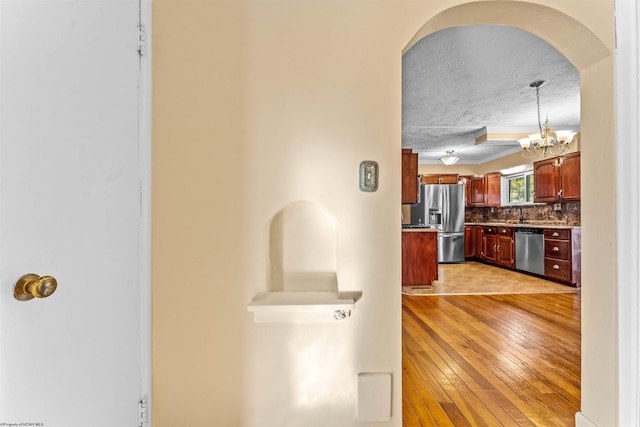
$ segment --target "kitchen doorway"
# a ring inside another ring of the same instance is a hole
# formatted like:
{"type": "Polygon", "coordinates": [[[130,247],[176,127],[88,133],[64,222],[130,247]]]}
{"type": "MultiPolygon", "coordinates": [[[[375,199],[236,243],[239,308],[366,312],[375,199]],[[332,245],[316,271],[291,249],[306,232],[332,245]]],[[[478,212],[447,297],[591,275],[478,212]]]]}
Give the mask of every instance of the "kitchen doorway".
{"type": "MultiPolygon", "coordinates": [[[[596,371],[616,372],[617,327],[615,322],[617,302],[615,297],[616,271],[617,262],[615,252],[590,265],[589,260],[596,259],[595,249],[603,241],[616,245],[616,230],[614,224],[605,226],[606,230],[594,227],[605,219],[606,213],[597,208],[596,195],[598,189],[604,191],[607,187],[599,183],[593,172],[597,165],[601,182],[603,176],[611,176],[610,185],[615,174],[614,146],[615,142],[613,125],[604,123],[599,118],[613,115],[613,68],[612,49],[594,35],[585,25],[557,10],[529,3],[509,2],[476,2],[450,8],[428,21],[415,35],[405,48],[405,52],[422,38],[441,29],[461,25],[499,24],[521,28],[546,40],[564,53],[580,72],[583,100],[597,94],[601,103],[581,101],[583,140],[598,140],[601,145],[597,155],[587,143],[582,148],[584,164],[581,176],[584,188],[582,200],[584,208],[582,218],[584,240],[582,252],[584,273],[582,305],[584,315],[582,325],[586,339],[582,341],[583,382],[581,412],[575,414],[579,424],[588,422],[589,418],[582,414],[603,414],[617,411],[617,403],[615,378],[604,378],[596,371]],[[535,22],[551,20],[557,25],[539,27],[535,22]],[[609,311],[606,322],[602,324],[602,309],[609,311]],[[571,41],[562,35],[574,30],[574,36],[571,41]],[[536,16],[540,19],[523,21],[521,16],[536,16]],[[592,313],[600,313],[598,325],[592,313]],[[606,148],[606,156],[602,156],[602,147],[606,148]],[[596,399],[604,395],[609,397],[603,399],[596,399]],[[608,287],[597,284],[608,283],[608,287]]],[[[609,206],[616,205],[616,198],[609,188],[610,197],[604,202],[609,206]]]]}

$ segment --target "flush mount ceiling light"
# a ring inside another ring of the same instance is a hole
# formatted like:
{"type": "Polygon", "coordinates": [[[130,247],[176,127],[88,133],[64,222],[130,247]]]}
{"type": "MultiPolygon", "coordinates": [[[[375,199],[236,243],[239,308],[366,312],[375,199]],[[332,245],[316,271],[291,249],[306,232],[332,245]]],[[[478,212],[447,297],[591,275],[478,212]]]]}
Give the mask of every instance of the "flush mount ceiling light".
{"type": "Polygon", "coordinates": [[[446,150],[447,156],[440,158],[440,159],[445,165],[449,166],[455,164],[459,159],[459,157],[453,155],[454,150],[446,150]]]}
{"type": "Polygon", "coordinates": [[[527,158],[542,157],[549,155],[556,156],[564,152],[572,141],[577,132],[569,130],[553,131],[551,130],[548,116],[543,124],[541,121],[540,104],[540,87],[546,82],[542,80],[533,82],[529,86],[536,89],[536,96],[538,123],[540,133],[528,135],[530,137],[519,139],[518,141],[523,149],[523,157],[527,158]]]}

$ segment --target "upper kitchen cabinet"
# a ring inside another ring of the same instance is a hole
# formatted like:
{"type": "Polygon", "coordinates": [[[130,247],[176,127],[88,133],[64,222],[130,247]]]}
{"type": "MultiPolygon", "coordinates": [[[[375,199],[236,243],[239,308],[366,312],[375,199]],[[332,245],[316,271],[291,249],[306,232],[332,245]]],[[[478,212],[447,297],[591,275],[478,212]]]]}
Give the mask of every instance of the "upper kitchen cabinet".
{"type": "Polygon", "coordinates": [[[418,153],[413,153],[411,149],[402,149],[402,204],[410,204],[417,203],[418,199],[418,153]]]}
{"type": "Polygon", "coordinates": [[[581,187],[580,184],[580,152],[576,152],[565,156],[561,158],[560,169],[560,182],[561,186],[560,193],[560,201],[575,201],[580,200],[581,187]]]}
{"type": "Polygon", "coordinates": [[[459,180],[459,175],[455,174],[440,174],[438,175],[432,174],[428,175],[422,175],[421,180],[421,184],[458,184],[459,180]]]}
{"type": "Polygon", "coordinates": [[[553,202],[557,201],[559,186],[558,158],[551,158],[534,163],[534,202],[553,202]]]}
{"type": "Polygon", "coordinates": [[[473,207],[494,206],[501,206],[501,175],[498,171],[497,173],[490,173],[480,177],[468,177],[466,180],[465,194],[467,198],[467,206],[473,207]]]}
{"type": "Polygon", "coordinates": [[[468,190],[468,206],[476,207],[481,206],[485,206],[485,177],[470,177],[467,182],[468,190]]]}
{"type": "Polygon", "coordinates": [[[565,156],[542,160],[534,163],[534,202],[541,203],[568,201],[580,200],[580,153],[576,152],[565,156]]]}
{"type": "Polygon", "coordinates": [[[485,206],[501,206],[501,174],[498,172],[494,173],[490,173],[485,175],[485,206]]]}

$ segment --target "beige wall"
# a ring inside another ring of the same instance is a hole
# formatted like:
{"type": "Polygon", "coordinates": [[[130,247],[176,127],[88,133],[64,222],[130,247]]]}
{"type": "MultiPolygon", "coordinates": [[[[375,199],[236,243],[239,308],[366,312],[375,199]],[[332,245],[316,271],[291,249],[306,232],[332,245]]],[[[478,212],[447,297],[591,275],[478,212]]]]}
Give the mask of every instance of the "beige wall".
{"type": "MultiPolygon", "coordinates": [[[[401,426],[400,279],[400,164],[401,52],[427,21],[432,29],[451,20],[478,17],[478,12],[435,15],[463,1],[451,0],[414,2],[284,1],[249,2],[154,0],[153,11],[153,415],[155,426],[304,426],[357,425],[355,381],[359,372],[390,372],[393,376],[393,418],[377,425],[401,426]],[[338,225],[338,277],[340,289],[364,292],[350,320],[332,325],[256,325],[245,307],[254,295],[266,290],[270,221],[283,206],[300,199],[318,202],[335,217],[338,225]],[[358,163],[364,159],[380,162],[380,188],[375,194],[358,191],[358,163]]],[[[579,31],[568,38],[554,26],[541,37],[557,37],[567,49],[565,55],[579,63],[583,82],[583,187],[589,189],[583,197],[583,265],[607,265],[584,270],[585,327],[584,350],[583,413],[600,425],[613,425],[615,416],[615,250],[615,224],[610,223],[611,212],[591,189],[613,188],[614,160],[592,147],[597,143],[612,151],[614,147],[610,58],[591,66],[588,56],[573,51],[580,43],[579,31]],[[610,247],[604,260],[595,242],[601,239],[610,247]],[[590,321],[595,301],[602,305],[590,321]],[[601,360],[601,369],[594,374],[596,360],[601,360]],[[588,175],[597,169],[599,180],[588,175]]],[[[612,1],[596,0],[588,2],[540,0],[539,4],[553,5],[581,22],[600,40],[600,54],[613,46],[612,1]]],[[[475,2],[500,16],[503,6],[528,6],[519,2],[475,2]]],[[[606,201],[613,206],[612,190],[606,201]]]]}

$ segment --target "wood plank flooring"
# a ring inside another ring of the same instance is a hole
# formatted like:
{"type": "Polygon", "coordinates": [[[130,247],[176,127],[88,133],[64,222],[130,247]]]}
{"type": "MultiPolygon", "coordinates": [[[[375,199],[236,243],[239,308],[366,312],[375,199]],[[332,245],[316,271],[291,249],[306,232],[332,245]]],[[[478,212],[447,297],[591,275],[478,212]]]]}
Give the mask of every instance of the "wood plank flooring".
{"type": "Polygon", "coordinates": [[[421,426],[573,426],[575,413],[580,410],[580,318],[581,306],[580,293],[564,294],[418,296],[403,295],[403,425],[407,427],[421,426]]]}

